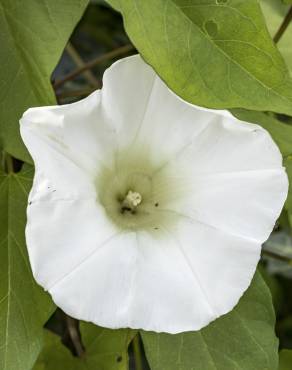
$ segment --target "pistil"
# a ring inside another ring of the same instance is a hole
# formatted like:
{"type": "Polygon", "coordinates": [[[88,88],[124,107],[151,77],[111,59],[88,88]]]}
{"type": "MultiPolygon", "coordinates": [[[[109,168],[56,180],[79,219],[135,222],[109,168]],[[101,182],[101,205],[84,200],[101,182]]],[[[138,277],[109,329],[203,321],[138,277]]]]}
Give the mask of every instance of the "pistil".
{"type": "Polygon", "coordinates": [[[123,213],[127,211],[134,213],[135,213],[135,210],[140,203],[142,202],[142,197],[140,193],[130,190],[129,190],[125,198],[122,202],[122,206],[121,211],[123,213]]]}

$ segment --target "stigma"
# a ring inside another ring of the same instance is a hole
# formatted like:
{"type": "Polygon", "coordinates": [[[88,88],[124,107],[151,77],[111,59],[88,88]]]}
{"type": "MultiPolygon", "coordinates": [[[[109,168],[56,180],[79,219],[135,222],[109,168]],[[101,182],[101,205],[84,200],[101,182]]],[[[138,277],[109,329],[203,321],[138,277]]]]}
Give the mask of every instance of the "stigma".
{"type": "Polygon", "coordinates": [[[134,211],[137,206],[142,202],[142,197],[140,193],[130,190],[129,190],[127,194],[122,203],[122,212],[129,211],[134,211]]]}

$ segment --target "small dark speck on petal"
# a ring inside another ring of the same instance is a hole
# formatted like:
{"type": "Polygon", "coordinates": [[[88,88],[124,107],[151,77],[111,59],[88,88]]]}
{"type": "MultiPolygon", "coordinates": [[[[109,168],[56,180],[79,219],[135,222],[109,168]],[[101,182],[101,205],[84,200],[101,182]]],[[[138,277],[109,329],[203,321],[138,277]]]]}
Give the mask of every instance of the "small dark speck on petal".
{"type": "Polygon", "coordinates": [[[121,362],[123,360],[122,356],[118,356],[116,360],[117,362],[121,362]]]}

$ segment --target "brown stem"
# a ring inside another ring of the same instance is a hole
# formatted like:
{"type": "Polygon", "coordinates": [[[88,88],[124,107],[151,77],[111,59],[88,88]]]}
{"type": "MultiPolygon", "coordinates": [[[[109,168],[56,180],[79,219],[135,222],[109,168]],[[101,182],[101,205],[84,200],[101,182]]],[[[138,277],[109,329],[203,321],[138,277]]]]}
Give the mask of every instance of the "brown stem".
{"type": "Polygon", "coordinates": [[[58,99],[63,99],[71,97],[79,97],[86,96],[92,93],[92,92],[96,90],[92,88],[85,88],[87,89],[74,90],[66,91],[59,93],[56,94],[58,99]]]}
{"type": "MultiPolygon", "coordinates": [[[[67,53],[70,55],[71,59],[75,62],[76,66],[80,68],[84,67],[85,63],[77,51],[74,47],[69,41],[66,47],[66,49],[67,53]]],[[[99,87],[100,85],[99,81],[98,80],[94,75],[91,70],[87,70],[82,73],[90,85],[94,87],[99,87]]]]}
{"type": "Polygon", "coordinates": [[[289,25],[292,19],[292,6],[291,6],[283,21],[275,35],[273,40],[274,40],[275,43],[279,43],[278,42],[281,38],[284,33],[289,25]]]}
{"type": "Polygon", "coordinates": [[[67,315],[65,315],[66,323],[68,330],[69,335],[72,342],[74,346],[74,348],[78,357],[80,357],[84,356],[85,352],[82,345],[80,336],[78,328],[78,321],[67,315]]]}
{"type": "Polygon", "coordinates": [[[120,55],[128,52],[134,50],[134,46],[129,44],[116,49],[101,56],[96,58],[93,60],[89,62],[84,64],[84,66],[80,67],[68,74],[63,78],[55,82],[53,85],[55,89],[61,86],[66,82],[73,79],[80,74],[87,70],[92,68],[96,65],[109,59],[111,59],[120,55]]]}
{"type": "Polygon", "coordinates": [[[292,265],[292,258],[282,255],[278,254],[277,253],[266,250],[262,250],[262,254],[275,259],[285,262],[287,262],[287,263],[292,265]]]}

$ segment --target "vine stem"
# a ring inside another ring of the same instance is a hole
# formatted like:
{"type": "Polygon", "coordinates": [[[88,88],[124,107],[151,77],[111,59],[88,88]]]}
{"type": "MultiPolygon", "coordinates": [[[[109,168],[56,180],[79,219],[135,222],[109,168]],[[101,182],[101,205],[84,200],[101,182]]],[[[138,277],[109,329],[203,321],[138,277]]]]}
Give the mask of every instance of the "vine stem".
{"type": "Polygon", "coordinates": [[[292,259],[289,257],[282,255],[266,250],[262,250],[262,254],[275,259],[285,262],[292,266],[292,259]]]}
{"type": "Polygon", "coordinates": [[[275,43],[278,43],[281,38],[289,25],[292,19],[292,6],[291,6],[283,21],[275,35],[273,39],[275,43]]]}
{"type": "Polygon", "coordinates": [[[84,88],[86,89],[75,90],[65,91],[60,93],[56,93],[56,95],[59,99],[63,99],[71,97],[73,98],[78,97],[86,96],[90,94],[95,91],[95,88],[84,88]]]}
{"type": "MultiPolygon", "coordinates": [[[[83,68],[85,65],[85,63],[77,51],[74,47],[71,42],[68,42],[66,49],[67,52],[78,68],[83,68]]],[[[85,70],[83,73],[84,76],[91,86],[95,87],[99,87],[101,85],[100,84],[97,78],[96,78],[91,70],[85,70]]]]}
{"type": "Polygon", "coordinates": [[[85,71],[90,69],[94,67],[94,66],[107,60],[128,52],[134,50],[134,46],[130,44],[129,44],[113,50],[96,58],[80,67],[68,74],[63,78],[55,82],[53,85],[55,89],[58,88],[68,81],[73,79],[77,76],[85,71]]]}
{"type": "Polygon", "coordinates": [[[135,364],[135,370],[143,370],[143,366],[141,348],[139,334],[137,334],[133,339],[132,343],[133,345],[133,349],[135,364]]]}
{"type": "Polygon", "coordinates": [[[76,353],[78,357],[83,357],[85,353],[81,342],[80,337],[77,326],[78,325],[78,321],[69,316],[65,314],[66,325],[67,325],[69,335],[72,342],[74,346],[76,353]]]}

